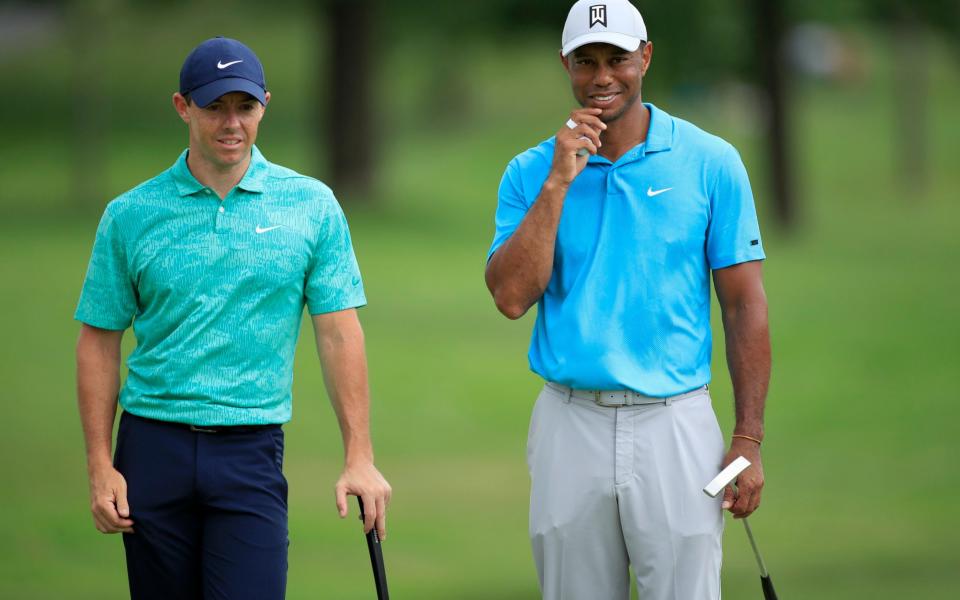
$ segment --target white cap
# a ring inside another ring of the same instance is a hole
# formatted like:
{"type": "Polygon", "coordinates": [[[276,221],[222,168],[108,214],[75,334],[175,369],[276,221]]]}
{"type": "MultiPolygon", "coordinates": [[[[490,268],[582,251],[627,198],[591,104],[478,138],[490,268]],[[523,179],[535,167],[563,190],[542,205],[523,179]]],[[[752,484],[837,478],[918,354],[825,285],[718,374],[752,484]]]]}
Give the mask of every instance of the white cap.
{"type": "Polygon", "coordinates": [[[642,42],[647,41],[647,31],[643,20],[638,10],[628,0],[579,0],[570,8],[562,35],[562,55],[566,56],[578,47],[592,43],[608,43],[619,47],[630,52],[637,50],[642,42]]]}

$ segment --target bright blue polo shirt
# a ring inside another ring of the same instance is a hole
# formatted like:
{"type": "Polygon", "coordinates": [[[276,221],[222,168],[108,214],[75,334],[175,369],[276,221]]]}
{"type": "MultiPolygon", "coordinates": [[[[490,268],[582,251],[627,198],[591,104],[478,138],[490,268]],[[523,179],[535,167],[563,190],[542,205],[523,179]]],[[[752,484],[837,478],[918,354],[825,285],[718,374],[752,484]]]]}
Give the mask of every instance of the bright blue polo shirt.
{"type": "Polygon", "coordinates": [[[128,375],[120,395],[120,405],[137,416],[199,425],[280,424],[290,420],[292,372],[295,347],[305,303],[312,315],[365,305],[366,300],[345,217],[331,190],[321,182],[268,162],[255,146],[247,173],[223,201],[194,178],[186,163],[186,150],[171,168],[110,202],[100,222],[75,319],[96,327],[121,331],[132,325],[138,345],[128,358],[128,375]]]}
{"type": "MultiPolygon", "coordinates": [[[[647,139],[615,162],[593,155],[568,190],[559,224],[552,277],[539,304],[529,352],[530,368],[545,379],[581,389],[630,389],[658,398],[690,391],[710,382],[711,337],[710,322],[710,270],[765,258],[749,180],[738,153],[729,143],[646,103],[651,115],[647,139]]],[[[512,159],[500,183],[495,236],[488,258],[510,237],[536,199],[548,175],[554,152],[554,137],[512,159]]]]}

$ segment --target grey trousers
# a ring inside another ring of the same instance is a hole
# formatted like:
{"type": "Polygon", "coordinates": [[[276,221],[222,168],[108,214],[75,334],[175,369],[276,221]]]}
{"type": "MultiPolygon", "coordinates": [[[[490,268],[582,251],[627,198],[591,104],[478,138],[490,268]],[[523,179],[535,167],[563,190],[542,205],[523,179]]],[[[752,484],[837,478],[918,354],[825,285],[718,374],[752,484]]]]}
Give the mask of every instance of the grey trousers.
{"type": "Polygon", "coordinates": [[[545,600],[627,600],[629,596],[629,565],[634,567],[641,600],[718,600],[720,596],[721,539],[723,527],[721,497],[712,500],[700,490],[719,472],[725,447],[707,390],[669,402],[613,408],[575,397],[548,383],[537,398],[530,425],[527,455],[532,484],[530,506],[530,536],[542,594],[545,600]]]}

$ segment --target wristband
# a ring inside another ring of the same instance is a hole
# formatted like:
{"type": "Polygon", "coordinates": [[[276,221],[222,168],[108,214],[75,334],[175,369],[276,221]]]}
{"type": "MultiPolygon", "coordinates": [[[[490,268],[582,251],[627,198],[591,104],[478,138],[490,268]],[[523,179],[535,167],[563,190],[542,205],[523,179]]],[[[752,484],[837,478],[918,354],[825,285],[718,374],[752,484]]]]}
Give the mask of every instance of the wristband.
{"type": "Polygon", "coordinates": [[[739,438],[744,439],[755,442],[759,445],[762,445],[762,441],[759,439],[750,436],[738,434],[735,434],[730,437],[735,438],[739,438]]]}

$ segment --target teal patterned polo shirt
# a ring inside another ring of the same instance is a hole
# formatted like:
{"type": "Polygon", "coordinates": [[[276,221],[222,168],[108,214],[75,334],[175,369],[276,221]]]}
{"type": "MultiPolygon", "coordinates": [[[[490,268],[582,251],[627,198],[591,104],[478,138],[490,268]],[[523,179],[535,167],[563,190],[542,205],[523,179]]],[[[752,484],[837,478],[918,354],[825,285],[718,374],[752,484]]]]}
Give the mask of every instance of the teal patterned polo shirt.
{"type": "Polygon", "coordinates": [[[188,169],[186,150],[171,168],[110,202],[100,222],[75,318],[89,326],[122,331],[132,324],[137,344],[127,361],[128,375],[120,394],[120,406],[137,416],[200,425],[280,424],[290,420],[293,359],[304,306],[314,315],[365,305],[366,299],[346,220],[331,190],[319,181],[271,163],[254,147],[246,175],[224,200],[196,180],[188,169]]]}

